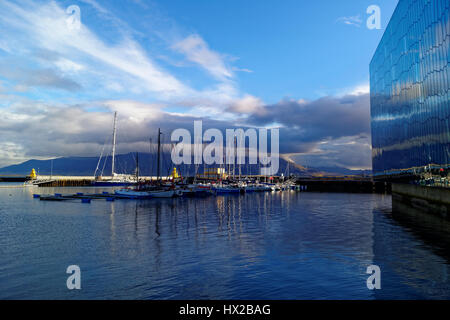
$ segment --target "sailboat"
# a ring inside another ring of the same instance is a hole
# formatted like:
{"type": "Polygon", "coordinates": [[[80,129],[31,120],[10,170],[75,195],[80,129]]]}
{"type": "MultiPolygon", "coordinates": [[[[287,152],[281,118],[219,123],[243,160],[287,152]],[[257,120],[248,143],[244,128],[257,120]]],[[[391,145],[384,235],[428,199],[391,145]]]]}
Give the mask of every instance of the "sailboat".
{"type": "MultiPolygon", "coordinates": [[[[116,132],[117,116],[117,112],[114,112],[113,136],[112,147],[112,158],[111,179],[104,179],[100,176],[95,176],[94,181],[90,184],[93,186],[109,187],[118,186],[130,186],[136,184],[136,182],[132,176],[120,174],[115,173],[115,163],[116,141],[116,132]]],[[[100,158],[99,161],[100,164],[100,158]]],[[[98,170],[98,165],[97,168],[98,170]]]]}
{"type": "MultiPolygon", "coordinates": [[[[158,198],[171,198],[180,196],[184,195],[182,191],[175,188],[175,185],[167,186],[163,185],[161,180],[161,168],[160,164],[161,150],[161,142],[160,138],[162,133],[160,129],[158,129],[158,148],[157,171],[157,178],[156,185],[139,185],[134,188],[127,188],[114,191],[116,195],[123,197],[135,199],[158,198]]],[[[137,168],[138,171],[138,165],[137,168]]]]}

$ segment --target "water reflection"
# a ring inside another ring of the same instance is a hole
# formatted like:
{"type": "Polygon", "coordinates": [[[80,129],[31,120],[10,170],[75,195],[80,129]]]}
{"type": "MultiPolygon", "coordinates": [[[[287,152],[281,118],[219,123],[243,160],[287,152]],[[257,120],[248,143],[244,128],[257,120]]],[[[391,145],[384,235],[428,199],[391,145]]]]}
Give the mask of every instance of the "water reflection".
{"type": "Polygon", "coordinates": [[[395,202],[393,211],[392,212],[392,219],[406,230],[415,236],[419,240],[429,247],[433,252],[445,259],[450,264],[450,220],[427,213],[424,213],[414,208],[399,202],[395,202]]]}
{"type": "Polygon", "coordinates": [[[394,203],[395,211],[386,208],[374,211],[374,243],[375,263],[382,266],[382,270],[390,275],[384,283],[383,293],[375,292],[377,298],[398,298],[398,292],[404,290],[408,292],[411,298],[428,299],[450,298],[449,264],[450,260],[450,223],[441,218],[419,212],[400,203],[394,203]]]}
{"type": "MultiPolygon", "coordinates": [[[[411,298],[419,297],[436,298],[448,297],[448,256],[444,252],[449,242],[435,239],[436,233],[423,221],[416,222],[424,229],[417,232],[417,227],[391,213],[391,197],[377,195],[308,193],[286,192],[219,196],[200,199],[156,199],[145,201],[94,201],[89,205],[76,202],[64,203],[47,203],[31,198],[28,190],[14,190],[14,203],[0,190],[0,220],[2,231],[0,235],[0,298],[76,298],[213,299],[338,299],[411,298]],[[74,293],[65,290],[65,267],[70,264],[79,264],[83,273],[83,290],[74,293]],[[371,264],[380,264],[383,275],[383,290],[375,293],[366,288],[366,267],[371,264]]],[[[76,189],[64,189],[67,193],[81,191],[76,189]]]]}

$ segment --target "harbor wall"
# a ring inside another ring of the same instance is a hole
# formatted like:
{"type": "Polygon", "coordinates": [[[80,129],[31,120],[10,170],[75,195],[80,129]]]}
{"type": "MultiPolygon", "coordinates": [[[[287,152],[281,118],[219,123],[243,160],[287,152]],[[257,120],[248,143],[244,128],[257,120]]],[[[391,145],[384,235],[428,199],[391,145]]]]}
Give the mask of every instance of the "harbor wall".
{"type": "Polygon", "coordinates": [[[12,176],[8,177],[6,176],[2,176],[4,177],[0,177],[0,182],[25,182],[31,179],[30,178],[30,177],[18,177],[12,176]]]}
{"type": "Polygon", "coordinates": [[[405,206],[410,208],[413,210],[442,217],[443,218],[450,219],[450,189],[437,187],[421,186],[409,184],[393,183],[392,186],[392,205],[394,210],[405,211],[405,206]]]}
{"type": "Polygon", "coordinates": [[[333,180],[323,179],[319,180],[305,179],[298,179],[296,183],[298,185],[307,187],[305,191],[312,192],[328,192],[351,193],[391,193],[391,184],[386,182],[367,180],[333,180]]]}
{"type": "MultiPolygon", "coordinates": [[[[77,187],[90,186],[95,179],[91,176],[45,176],[41,175],[35,181],[39,183],[39,187],[77,187]]],[[[143,176],[139,178],[142,182],[143,180],[147,181],[154,180],[157,178],[155,177],[145,177],[143,176]]],[[[107,180],[113,177],[103,177],[103,180],[107,180]]],[[[166,180],[165,176],[162,180],[166,180]]]]}

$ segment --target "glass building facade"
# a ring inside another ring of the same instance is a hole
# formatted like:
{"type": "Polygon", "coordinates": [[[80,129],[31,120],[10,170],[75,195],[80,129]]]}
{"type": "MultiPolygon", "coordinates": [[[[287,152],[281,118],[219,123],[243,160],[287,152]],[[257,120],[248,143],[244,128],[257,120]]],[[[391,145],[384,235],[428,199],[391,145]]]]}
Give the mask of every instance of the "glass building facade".
{"type": "Polygon", "coordinates": [[[375,177],[408,172],[412,172],[429,165],[436,167],[450,168],[450,56],[449,52],[450,38],[450,0],[400,0],[379,44],[370,64],[371,116],[373,172],[375,177]]]}

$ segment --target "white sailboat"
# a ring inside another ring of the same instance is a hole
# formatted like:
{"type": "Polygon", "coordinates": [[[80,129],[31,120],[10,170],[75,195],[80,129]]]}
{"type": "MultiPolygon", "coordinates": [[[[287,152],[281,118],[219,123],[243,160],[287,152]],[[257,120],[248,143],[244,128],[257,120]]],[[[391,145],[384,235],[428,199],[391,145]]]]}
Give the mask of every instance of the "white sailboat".
{"type": "MultiPolygon", "coordinates": [[[[120,174],[115,173],[115,163],[116,141],[116,132],[117,116],[117,112],[114,112],[113,136],[112,147],[112,158],[111,179],[102,179],[101,174],[98,178],[97,175],[92,183],[92,186],[112,187],[113,186],[128,186],[133,185],[137,182],[134,177],[130,175],[120,174]]],[[[100,158],[94,175],[96,175],[101,158],[100,158]]]]}

